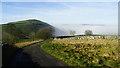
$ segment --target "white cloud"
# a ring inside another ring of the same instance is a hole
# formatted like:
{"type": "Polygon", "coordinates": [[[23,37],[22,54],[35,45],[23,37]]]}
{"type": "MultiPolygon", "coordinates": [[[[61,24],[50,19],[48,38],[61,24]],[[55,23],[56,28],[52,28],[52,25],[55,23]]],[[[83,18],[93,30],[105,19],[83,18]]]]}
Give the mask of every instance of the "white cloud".
{"type": "Polygon", "coordinates": [[[118,26],[116,25],[111,25],[113,26],[109,25],[101,26],[97,25],[99,26],[95,25],[94,26],[86,25],[87,26],[80,25],[62,25],[58,24],[60,25],[56,24],[58,25],[53,25],[56,27],[55,34],[57,36],[63,36],[61,35],[65,36],[63,35],[67,36],[65,35],[70,35],[70,32],[71,30],[76,32],[76,35],[80,35],[84,34],[85,30],[92,30],[93,34],[107,35],[118,35],[118,26]]]}

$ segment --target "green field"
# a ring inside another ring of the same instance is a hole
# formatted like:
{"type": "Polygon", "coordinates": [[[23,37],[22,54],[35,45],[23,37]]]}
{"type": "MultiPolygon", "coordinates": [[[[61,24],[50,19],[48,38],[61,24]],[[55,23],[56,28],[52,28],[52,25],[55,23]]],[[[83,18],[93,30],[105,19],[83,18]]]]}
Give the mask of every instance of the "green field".
{"type": "Polygon", "coordinates": [[[118,39],[81,39],[83,40],[79,39],[56,39],[58,40],[54,40],[48,43],[45,43],[41,46],[40,47],[46,52],[65,62],[69,65],[72,66],[111,66],[109,67],[116,66],[120,66],[119,55],[118,53],[120,52],[119,49],[118,43],[118,39]]]}

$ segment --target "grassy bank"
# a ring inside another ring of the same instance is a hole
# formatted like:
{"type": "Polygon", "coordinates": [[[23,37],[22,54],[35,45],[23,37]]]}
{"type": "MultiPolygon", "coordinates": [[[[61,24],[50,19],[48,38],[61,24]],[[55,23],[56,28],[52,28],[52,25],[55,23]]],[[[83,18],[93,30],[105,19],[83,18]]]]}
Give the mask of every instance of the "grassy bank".
{"type": "Polygon", "coordinates": [[[32,40],[28,41],[29,40],[26,41],[25,39],[24,41],[19,43],[15,43],[15,46],[19,48],[22,48],[29,45],[39,42],[44,41],[42,40],[38,40],[30,41],[32,40]]]}
{"type": "Polygon", "coordinates": [[[120,66],[119,62],[120,62],[118,59],[119,55],[118,56],[119,51],[118,40],[116,39],[110,39],[112,40],[104,39],[94,39],[90,40],[86,39],[82,40],[78,39],[61,39],[57,40],[53,40],[53,41],[48,43],[44,43],[41,47],[43,50],[52,55],[56,57],[61,60],[62,60],[71,66],[111,66],[109,67],[116,66],[120,66]]]}

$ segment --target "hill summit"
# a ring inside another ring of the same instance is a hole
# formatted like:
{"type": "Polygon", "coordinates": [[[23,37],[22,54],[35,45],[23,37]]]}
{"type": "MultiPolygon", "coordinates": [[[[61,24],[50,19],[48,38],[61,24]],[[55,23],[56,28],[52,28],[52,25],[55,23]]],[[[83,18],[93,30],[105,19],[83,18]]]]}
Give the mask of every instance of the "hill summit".
{"type": "MultiPolygon", "coordinates": [[[[29,19],[29,20],[17,21],[17,22],[8,22],[13,24],[21,24],[21,23],[34,23],[34,24],[42,24],[46,22],[43,22],[39,20],[36,20],[36,19],[29,19]]],[[[47,23],[46,24],[47,24],[47,23]]]]}

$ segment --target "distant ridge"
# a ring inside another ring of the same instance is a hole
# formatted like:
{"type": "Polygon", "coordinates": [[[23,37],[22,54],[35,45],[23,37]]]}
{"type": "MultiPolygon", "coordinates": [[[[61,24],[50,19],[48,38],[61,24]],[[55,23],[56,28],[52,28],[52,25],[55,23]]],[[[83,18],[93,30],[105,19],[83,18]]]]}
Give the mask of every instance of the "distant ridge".
{"type": "Polygon", "coordinates": [[[64,25],[78,25],[89,26],[106,26],[103,24],[61,24],[64,25]]]}
{"type": "Polygon", "coordinates": [[[91,26],[105,26],[102,24],[80,24],[86,26],[88,25],[91,26]]]}

